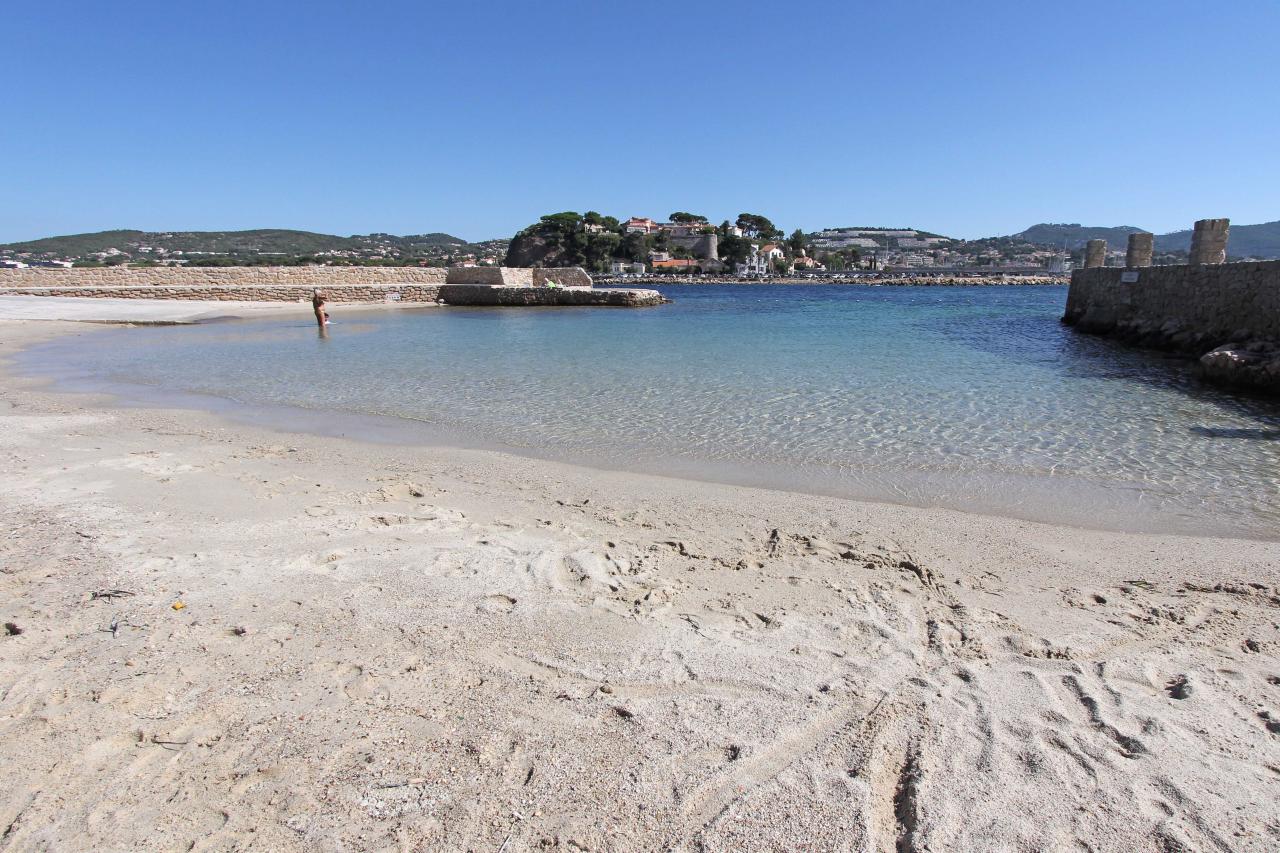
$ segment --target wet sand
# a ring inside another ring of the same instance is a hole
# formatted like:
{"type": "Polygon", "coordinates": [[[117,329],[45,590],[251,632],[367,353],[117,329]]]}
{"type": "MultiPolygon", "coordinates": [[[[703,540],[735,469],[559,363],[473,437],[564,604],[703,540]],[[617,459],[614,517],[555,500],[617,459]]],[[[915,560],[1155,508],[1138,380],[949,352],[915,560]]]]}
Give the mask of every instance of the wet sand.
{"type": "MultiPolygon", "coordinates": [[[[0,760],[8,771],[0,808],[1,849],[306,850],[1275,850],[1280,844],[1275,804],[1280,777],[1280,543],[1118,533],[579,468],[487,451],[393,447],[229,424],[208,413],[112,407],[102,398],[56,394],[7,373],[0,375],[0,617],[14,627],[0,635],[0,760]]],[[[0,322],[0,356],[48,335],[84,333],[78,324],[0,322]]]]}

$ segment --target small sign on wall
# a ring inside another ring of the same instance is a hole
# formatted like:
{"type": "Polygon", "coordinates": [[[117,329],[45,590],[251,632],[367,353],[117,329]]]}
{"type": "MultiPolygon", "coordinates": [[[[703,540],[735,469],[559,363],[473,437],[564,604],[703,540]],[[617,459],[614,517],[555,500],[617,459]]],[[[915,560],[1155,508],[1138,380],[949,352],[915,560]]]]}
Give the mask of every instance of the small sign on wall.
{"type": "Polygon", "coordinates": [[[1128,270],[1121,273],[1120,282],[1129,284],[1138,282],[1139,278],[1139,271],[1128,270]]]}

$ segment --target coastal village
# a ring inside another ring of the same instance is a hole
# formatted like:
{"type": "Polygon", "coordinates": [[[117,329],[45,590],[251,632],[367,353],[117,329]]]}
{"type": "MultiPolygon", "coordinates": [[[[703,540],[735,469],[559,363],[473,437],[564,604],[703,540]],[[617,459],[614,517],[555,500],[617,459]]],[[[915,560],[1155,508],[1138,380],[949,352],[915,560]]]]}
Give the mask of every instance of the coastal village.
{"type": "Polygon", "coordinates": [[[1001,238],[1012,245],[989,246],[910,228],[839,227],[808,233],[796,228],[787,238],[765,217],[746,213],[715,227],[703,217],[676,213],[666,222],[642,215],[622,220],[597,214],[565,213],[549,215],[510,238],[471,243],[443,234],[401,237],[385,234],[345,237],[276,230],[233,232],[160,232],[118,231],[50,238],[0,246],[0,268],[147,267],[291,266],[295,265],[468,267],[581,265],[592,273],[613,276],[698,276],[762,279],[783,276],[827,276],[876,272],[956,272],[1063,275],[1082,260],[1082,253],[1001,238]]]}
{"type": "Polygon", "coordinates": [[[619,276],[693,275],[745,279],[780,277],[828,277],[876,273],[968,273],[1065,276],[1074,261],[1067,249],[1010,240],[1001,245],[964,241],[913,228],[839,227],[812,232],[796,229],[787,234],[764,215],[744,213],[715,225],[705,216],[676,211],[662,221],[644,215],[622,220],[590,211],[581,215],[571,211],[545,216],[512,238],[505,262],[509,266],[576,263],[595,272],[619,276]]]}
{"type": "MultiPolygon", "coordinates": [[[[592,272],[616,275],[692,274],[757,278],[785,275],[867,271],[968,269],[1045,272],[1058,275],[1070,271],[1071,261],[1062,251],[1028,245],[1015,253],[992,251],[976,254],[964,241],[910,228],[834,228],[806,234],[798,230],[786,239],[763,218],[747,215],[715,227],[700,217],[668,222],[637,215],[624,221],[591,215],[557,214],[578,219],[572,225],[590,240],[607,235],[617,236],[617,253],[602,263],[586,263],[592,272]]],[[[254,264],[481,266],[525,266],[507,261],[509,245],[520,238],[473,244],[454,238],[406,249],[413,239],[379,235],[338,239],[360,244],[305,252],[240,248],[176,248],[172,243],[194,242],[175,233],[111,232],[120,236],[101,246],[0,246],[0,268],[61,268],[120,265],[147,266],[214,266],[254,264]]],[[[529,265],[543,265],[540,258],[529,265]]]]}
{"type": "Polygon", "coordinates": [[[633,217],[622,224],[625,234],[661,235],[674,250],[650,250],[645,261],[614,260],[611,264],[610,273],[639,275],[655,272],[696,272],[704,274],[730,274],[742,278],[811,273],[874,271],[950,271],[968,268],[1019,273],[1066,274],[1073,264],[1065,252],[1044,248],[1007,256],[998,253],[975,254],[957,249],[965,242],[909,228],[832,228],[809,234],[796,232],[786,241],[749,223],[727,222],[715,229],[705,222],[658,222],[646,217],[633,217]],[[717,250],[720,239],[747,241],[745,257],[727,262],[717,250]]]}
{"type": "MultiPolygon", "coordinates": [[[[0,245],[0,268],[318,266],[455,267],[582,267],[591,274],[612,279],[825,280],[868,277],[1027,279],[1062,279],[1084,264],[1086,243],[1095,237],[1109,240],[1106,265],[1123,265],[1126,234],[1144,231],[1132,226],[1106,227],[1040,223],[1013,235],[967,240],[909,227],[851,226],[786,232],[762,214],[742,213],[717,225],[701,215],[676,210],[663,220],[640,214],[621,219],[594,211],[546,214],[511,237],[472,243],[444,232],[402,236],[380,232],[346,237],[294,230],[268,229],[227,232],[155,232],[120,230],[62,236],[0,245]]],[[[1280,256],[1280,223],[1239,226],[1232,260],[1264,260],[1280,256]]],[[[1191,232],[1156,235],[1153,262],[1158,265],[1186,263],[1191,232]]]]}

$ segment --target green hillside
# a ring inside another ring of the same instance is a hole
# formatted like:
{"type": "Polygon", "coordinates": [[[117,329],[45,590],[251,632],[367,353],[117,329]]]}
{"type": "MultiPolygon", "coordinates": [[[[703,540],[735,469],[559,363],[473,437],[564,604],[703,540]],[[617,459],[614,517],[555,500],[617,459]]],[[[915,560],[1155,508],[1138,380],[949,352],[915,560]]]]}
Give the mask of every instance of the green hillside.
{"type": "MultiPolygon", "coordinates": [[[[1280,258],[1280,221],[1249,225],[1231,225],[1229,234],[1228,253],[1232,257],[1280,258]]],[[[1156,236],[1156,246],[1161,251],[1189,251],[1191,235],[1190,229],[1156,236]]]]}
{"type": "Polygon", "coordinates": [[[9,250],[19,253],[45,253],[65,257],[76,257],[97,252],[105,252],[112,248],[120,248],[138,241],[144,236],[145,232],[134,230],[114,230],[90,233],[51,237],[30,241],[0,245],[0,250],[9,250]]]}
{"type": "MultiPolygon", "coordinates": [[[[1040,223],[1007,238],[1055,248],[1080,249],[1089,239],[1105,239],[1110,249],[1123,249],[1127,244],[1127,234],[1145,230],[1134,226],[1094,227],[1071,224],[1040,223]]],[[[1236,258],[1250,257],[1268,259],[1280,258],[1280,221],[1249,225],[1231,224],[1228,247],[1229,257],[1236,258]]],[[[1157,252],[1188,252],[1190,247],[1191,229],[1156,235],[1155,244],[1157,252]]]]}
{"type": "Polygon", "coordinates": [[[192,261],[210,257],[266,262],[273,258],[307,258],[320,256],[411,260],[437,258],[461,254],[491,254],[505,247],[506,240],[471,243],[449,234],[435,233],[401,236],[382,233],[342,236],[287,229],[260,229],[237,231],[189,231],[149,232],[124,229],[82,234],[68,235],[0,245],[0,253],[77,260],[86,260],[102,253],[120,254],[134,260],[190,256],[192,261]]]}
{"type": "Polygon", "coordinates": [[[1040,223],[1010,237],[1030,243],[1058,248],[1075,249],[1082,248],[1089,239],[1105,239],[1111,247],[1127,245],[1128,234],[1145,230],[1134,226],[1091,227],[1074,224],[1040,223]]]}

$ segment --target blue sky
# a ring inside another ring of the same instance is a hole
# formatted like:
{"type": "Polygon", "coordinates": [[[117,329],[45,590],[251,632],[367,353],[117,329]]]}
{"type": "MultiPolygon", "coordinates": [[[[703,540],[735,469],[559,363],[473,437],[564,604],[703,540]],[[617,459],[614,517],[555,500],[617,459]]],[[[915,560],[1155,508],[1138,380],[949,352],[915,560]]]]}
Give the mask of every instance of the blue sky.
{"type": "Polygon", "coordinates": [[[1159,231],[1188,227],[1195,218],[1226,216],[1241,224],[1280,219],[1280,2],[970,2],[820,3],[364,2],[77,2],[8,0],[0,61],[0,199],[0,242],[111,228],[192,230],[285,227],[340,233],[447,231],[469,240],[507,236],[544,213],[569,209],[661,217],[681,208],[719,219],[761,212],[786,229],[855,225],[909,225],[965,238],[1010,233],[1040,221],[1139,226],[1159,231]]]}

